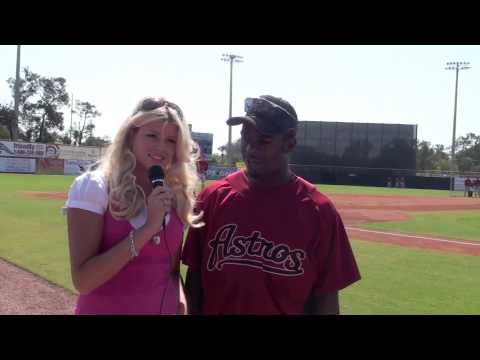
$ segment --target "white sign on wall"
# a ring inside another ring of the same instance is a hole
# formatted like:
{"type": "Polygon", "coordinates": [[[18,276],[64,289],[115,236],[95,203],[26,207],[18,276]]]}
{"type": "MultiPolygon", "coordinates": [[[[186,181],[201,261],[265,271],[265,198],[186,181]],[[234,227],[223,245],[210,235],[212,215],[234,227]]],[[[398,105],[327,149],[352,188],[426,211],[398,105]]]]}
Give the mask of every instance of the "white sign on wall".
{"type": "Polygon", "coordinates": [[[58,158],[62,159],[71,160],[92,160],[97,161],[101,156],[101,149],[97,147],[78,147],[74,146],[60,145],[58,151],[58,158]]]}
{"type": "Polygon", "coordinates": [[[36,160],[27,158],[14,158],[0,157],[0,172],[23,173],[36,173],[36,160]]]}
{"type": "Polygon", "coordinates": [[[209,166],[209,167],[206,174],[206,178],[210,180],[219,179],[229,175],[230,174],[239,170],[235,167],[230,167],[218,166],[212,165],[214,166],[209,166]]]}

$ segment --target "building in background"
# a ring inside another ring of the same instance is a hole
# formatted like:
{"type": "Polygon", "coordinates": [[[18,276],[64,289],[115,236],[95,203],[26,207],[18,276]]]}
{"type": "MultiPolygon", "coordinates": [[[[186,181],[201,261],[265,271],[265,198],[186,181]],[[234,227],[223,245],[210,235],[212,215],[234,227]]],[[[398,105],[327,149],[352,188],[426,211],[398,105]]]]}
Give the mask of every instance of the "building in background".
{"type": "Polygon", "coordinates": [[[212,159],[213,137],[213,134],[211,133],[191,132],[192,136],[192,139],[199,145],[202,159],[209,161],[212,159]]]}

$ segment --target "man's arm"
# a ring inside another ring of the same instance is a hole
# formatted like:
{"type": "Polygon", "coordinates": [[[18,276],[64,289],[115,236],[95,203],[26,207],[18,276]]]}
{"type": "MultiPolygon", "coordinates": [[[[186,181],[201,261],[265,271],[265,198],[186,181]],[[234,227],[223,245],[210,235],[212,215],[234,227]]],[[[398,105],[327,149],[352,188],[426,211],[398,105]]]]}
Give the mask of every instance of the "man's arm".
{"type": "Polygon", "coordinates": [[[338,291],[330,293],[319,295],[312,295],[309,300],[305,308],[305,314],[310,315],[340,315],[339,304],[338,291]]]}
{"type": "Polygon", "coordinates": [[[201,277],[201,271],[192,269],[189,267],[187,271],[185,287],[189,310],[191,315],[202,315],[202,297],[203,295],[201,277]]]}

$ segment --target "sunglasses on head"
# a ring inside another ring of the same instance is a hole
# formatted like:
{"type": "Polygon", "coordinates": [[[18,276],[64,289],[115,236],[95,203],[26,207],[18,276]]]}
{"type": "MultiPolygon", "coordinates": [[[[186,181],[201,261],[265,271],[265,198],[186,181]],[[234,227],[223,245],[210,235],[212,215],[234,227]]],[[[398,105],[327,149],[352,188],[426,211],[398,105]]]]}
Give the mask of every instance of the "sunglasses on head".
{"type": "Polygon", "coordinates": [[[178,114],[181,120],[183,120],[183,113],[179,106],[174,103],[167,101],[166,100],[161,98],[159,99],[150,98],[146,98],[137,108],[137,109],[134,113],[134,115],[138,113],[140,111],[146,112],[147,111],[152,111],[159,108],[166,106],[175,110],[178,114]]]}
{"type": "Polygon", "coordinates": [[[259,98],[246,98],[244,110],[247,115],[255,115],[264,116],[270,118],[275,118],[280,117],[280,118],[295,122],[296,120],[289,112],[282,107],[272,102],[265,99],[259,98]]]}

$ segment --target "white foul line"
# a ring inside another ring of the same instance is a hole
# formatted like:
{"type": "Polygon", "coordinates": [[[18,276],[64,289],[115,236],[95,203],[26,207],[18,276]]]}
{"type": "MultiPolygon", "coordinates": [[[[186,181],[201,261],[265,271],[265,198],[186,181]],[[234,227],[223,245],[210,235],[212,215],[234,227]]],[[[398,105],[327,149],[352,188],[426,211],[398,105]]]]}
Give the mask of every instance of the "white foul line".
{"type": "Polygon", "coordinates": [[[393,233],[379,231],[369,230],[358,228],[350,227],[346,227],[346,229],[350,230],[367,232],[372,233],[382,234],[400,237],[407,237],[412,238],[429,240],[443,242],[460,244],[465,245],[480,246],[480,243],[474,243],[458,241],[441,239],[437,238],[433,238],[420,236],[410,235],[405,234],[393,233]]]}

